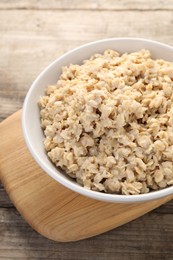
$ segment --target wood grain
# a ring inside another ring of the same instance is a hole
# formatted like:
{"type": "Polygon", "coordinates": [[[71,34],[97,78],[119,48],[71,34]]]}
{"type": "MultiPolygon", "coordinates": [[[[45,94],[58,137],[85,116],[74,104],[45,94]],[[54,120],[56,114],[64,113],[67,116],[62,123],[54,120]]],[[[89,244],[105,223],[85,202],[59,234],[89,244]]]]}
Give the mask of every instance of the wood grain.
{"type": "Polygon", "coordinates": [[[26,147],[23,137],[21,127],[21,114],[20,110],[0,124],[0,135],[2,138],[0,156],[0,165],[1,179],[11,199],[21,214],[32,227],[40,233],[50,239],[63,242],[81,240],[104,232],[128,222],[173,199],[173,195],[158,200],[141,203],[133,204],[107,203],[91,199],[78,194],[62,186],[51,178],[38,166],[29,153],[26,147]],[[5,137],[10,136],[10,139],[5,137]]]}
{"type": "Polygon", "coordinates": [[[1,183],[0,184],[0,208],[10,208],[14,207],[7,194],[7,193],[4,192],[4,189],[1,183]]]}
{"type": "Polygon", "coordinates": [[[173,226],[168,224],[173,221],[169,207],[169,202],[160,208],[132,222],[96,237],[76,242],[60,243],[49,240],[33,231],[19,215],[14,209],[0,209],[0,234],[1,238],[0,249],[0,259],[16,259],[14,260],[23,259],[38,259],[79,260],[108,260],[147,260],[173,260],[173,242],[172,240],[173,226]]]}
{"type": "MultiPolygon", "coordinates": [[[[121,11],[123,12],[107,11],[101,12],[96,10],[92,11],[68,10],[63,12],[59,10],[18,10],[0,10],[0,33],[1,37],[0,46],[0,52],[1,56],[0,63],[0,94],[1,98],[0,107],[0,120],[4,119],[11,114],[21,108],[26,93],[36,76],[52,61],[67,51],[82,44],[99,39],[115,37],[142,37],[154,39],[168,44],[173,45],[173,11],[152,11],[148,12],[134,11],[121,11]]],[[[9,3],[7,0],[3,3],[9,3]]]]}
{"type": "Polygon", "coordinates": [[[44,0],[41,1],[37,0],[12,0],[8,1],[4,0],[1,0],[0,4],[0,8],[3,9],[32,9],[41,10],[41,9],[45,10],[49,9],[60,10],[67,10],[71,9],[76,10],[112,10],[116,11],[123,10],[142,10],[146,11],[155,10],[168,10],[173,9],[173,1],[171,0],[154,0],[150,1],[150,0],[143,1],[135,0],[131,1],[127,0],[121,0],[117,1],[113,0],[94,0],[96,1],[90,0],[85,1],[81,0],[48,0],[50,1],[44,0]]]}
{"type": "MultiPolygon", "coordinates": [[[[57,57],[66,51],[89,41],[109,37],[133,36],[138,37],[144,37],[167,43],[173,46],[173,33],[172,18],[173,0],[122,0],[118,1],[110,0],[90,0],[86,1],[80,0],[40,0],[0,0],[0,105],[0,121],[9,115],[21,108],[26,93],[30,85],[41,70],[57,57]],[[104,14],[104,19],[98,18],[100,13],[104,14]],[[73,20],[68,14],[74,11],[73,20]],[[63,26],[61,26],[61,16],[63,16],[63,26]],[[81,10],[82,10],[82,18],[79,19],[81,10]],[[26,21],[24,18],[26,13],[26,21]]],[[[69,243],[65,244],[49,241],[32,230],[21,217],[14,208],[11,208],[12,203],[1,186],[0,193],[0,259],[44,259],[77,260],[81,259],[102,260],[135,260],[173,260],[173,242],[172,221],[173,209],[173,200],[140,218],[125,225],[96,237],[74,243],[69,243]]]]}

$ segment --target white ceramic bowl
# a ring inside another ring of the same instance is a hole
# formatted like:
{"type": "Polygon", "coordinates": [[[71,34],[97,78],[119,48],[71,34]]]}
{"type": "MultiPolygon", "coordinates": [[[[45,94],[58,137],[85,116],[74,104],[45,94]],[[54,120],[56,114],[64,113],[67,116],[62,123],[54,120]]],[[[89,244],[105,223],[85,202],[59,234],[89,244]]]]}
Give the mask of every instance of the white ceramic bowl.
{"type": "Polygon", "coordinates": [[[34,82],[29,90],[24,103],[22,117],[22,123],[23,131],[26,143],[32,155],[36,161],[44,171],[57,181],[68,188],[83,195],[99,200],[110,202],[120,202],[124,203],[137,202],[152,200],[167,196],[168,195],[173,194],[173,186],[158,191],[154,191],[147,194],[133,195],[125,195],[107,194],[85,189],[60,171],[54,166],[48,158],[43,145],[43,132],[40,126],[40,120],[38,104],[39,97],[44,94],[44,91],[47,85],[56,83],[61,72],[62,66],[71,64],[81,64],[83,60],[87,59],[93,54],[102,52],[107,49],[113,49],[121,53],[138,51],[143,48],[150,50],[153,58],[161,58],[169,61],[173,61],[173,47],[153,41],[149,40],[134,38],[114,38],[112,39],[107,39],[89,43],[70,51],[54,61],[40,74],[34,82]]]}

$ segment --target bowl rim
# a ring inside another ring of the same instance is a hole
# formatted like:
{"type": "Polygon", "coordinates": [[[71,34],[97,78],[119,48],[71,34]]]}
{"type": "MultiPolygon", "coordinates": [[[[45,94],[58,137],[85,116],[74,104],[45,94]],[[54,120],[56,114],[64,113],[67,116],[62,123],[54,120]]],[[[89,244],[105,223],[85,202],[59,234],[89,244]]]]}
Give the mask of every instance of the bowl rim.
{"type": "Polygon", "coordinates": [[[30,97],[37,84],[44,74],[49,72],[50,69],[56,64],[57,64],[67,56],[72,53],[80,49],[90,46],[95,45],[102,42],[121,41],[135,41],[146,42],[170,49],[173,52],[173,47],[166,44],[160,43],[160,42],[142,38],[128,37],[122,37],[120,38],[111,38],[99,40],[87,43],[73,49],[67,52],[56,59],[45,68],[36,78],[29,89],[25,98],[22,111],[22,129],[25,141],[28,148],[31,154],[40,167],[51,177],[58,182],[67,188],[82,195],[89,197],[93,199],[99,200],[107,202],[129,203],[134,202],[141,202],[158,199],[169,195],[173,194],[173,186],[168,187],[160,190],[150,192],[145,194],[131,195],[112,194],[95,191],[87,189],[74,182],[69,179],[58,174],[58,169],[57,173],[53,172],[52,168],[44,162],[31,144],[30,140],[28,136],[29,130],[27,127],[27,123],[26,116],[27,112],[26,110],[30,103],[30,97]]]}

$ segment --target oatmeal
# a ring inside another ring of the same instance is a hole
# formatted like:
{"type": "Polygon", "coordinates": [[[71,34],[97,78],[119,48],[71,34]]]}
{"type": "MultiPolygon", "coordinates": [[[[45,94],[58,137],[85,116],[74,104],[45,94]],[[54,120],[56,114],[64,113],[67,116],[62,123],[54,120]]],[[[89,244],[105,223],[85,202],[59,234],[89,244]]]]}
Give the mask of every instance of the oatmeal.
{"type": "Polygon", "coordinates": [[[96,54],[88,60],[84,61],[82,65],[71,65],[67,67],[63,67],[62,72],[56,85],[48,86],[44,96],[39,99],[41,123],[45,136],[44,145],[50,159],[58,167],[62,168],[70,177],[75,178],[78,183],[88,189],[109,193],[122,194],[139,194],[173,185],[173,64],[163,60],[153,60],[149,51],[145,50],[132,53],[120,54],[112,50],[107,50],[102,54],[96,54]]]}

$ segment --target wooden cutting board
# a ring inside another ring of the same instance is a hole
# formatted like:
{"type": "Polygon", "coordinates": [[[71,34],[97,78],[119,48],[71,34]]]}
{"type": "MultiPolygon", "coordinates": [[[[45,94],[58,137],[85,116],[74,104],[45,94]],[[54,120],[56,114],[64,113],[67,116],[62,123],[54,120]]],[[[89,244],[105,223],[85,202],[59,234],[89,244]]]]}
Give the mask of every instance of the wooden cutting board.
{"type": "Polygon", "coordinates": [[[132,220],[173,199],[173,195],[155,201],[135,204],[119,204],[102,202],[91,199],[78,194],[62,186],[46,174],[37,164],[33,159],[26,147],[21,128],[21,111],[18,111],[0,124],[0,178],[10,198],[22,216],[37,232],[50,239],[57,241],[74,241],[94,236],[122,225],[132,220]]]}

